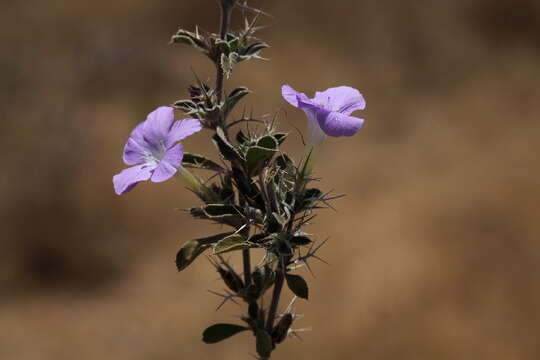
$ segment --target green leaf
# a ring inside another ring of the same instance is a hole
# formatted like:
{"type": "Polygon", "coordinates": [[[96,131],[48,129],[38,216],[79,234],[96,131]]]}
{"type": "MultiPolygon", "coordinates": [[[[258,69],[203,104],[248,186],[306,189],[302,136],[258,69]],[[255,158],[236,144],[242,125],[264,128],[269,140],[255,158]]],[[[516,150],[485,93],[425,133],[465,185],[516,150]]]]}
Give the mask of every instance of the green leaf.
{"type": "Polygon", "coordinates": [[[268,160],[275,154],[275,150],[271,150],[264,148],[254,146],[249,148],[246,154],[246,160],[249,174],[252,176],[256,175],[260,170],[266,166],[268,160]]]}
{"type": "Polygon", "coordinates": [[[270,136],[265,136],[257,141],[257,145],[249,148],[246,154],[246,162],[249,174],[252,176],[256,175],[260,170],[266,166],[268,162],[274,155],[277,152],[278,146],[277,140],[270,136]]]}
{"type": "Polygon", "coordinates": [[[208,47],[203,38],[198,32],[194,33],[186,30],[179,29],[176,34],[172,36],[171,41],[172,43],[181,44],[185,44],[193,47],[205,53],[208,53],[208,47]]]}
{"type": "Polygon", "coordinates": [[[240,130],[239,130],[235,138],[236,138],[236,140],[239,144],[243,144],[249,140],[249,138],[240,130]]]}
{"type": "Polygon", "coordinates": [[[273,136],[277,141],[280,146],[284,141],[288,135],[287,133],[275,133],[273,136]]]}
{"type": "Polygon", "coordinates": [[[247,87],[239,87],[231,91],[231,92],[228,96],[225,103],[225,116],[229,114],[240,100],[251,92],[247,87]]]}
{"type": "Polygon", "coordinates": [[[272,213],[272,214],[277,222],[283,227],[287,224],[288,220],[283,216],[275,212],[272,213]]]}
{"type": "Polygon", "coordinates": [[[210,170],[218,172],[225,172],[225,169],[218,164],[208,159],[201,155],[194,154],[188,153],[184,153],[182,164],[185,167],[203,169],[210,170]]]}
{"type": "Polygon", "coordinates": [[[251,247],[247,241],[242,235],[237,234],[233,234],[221,240],[214,245],[214,254],[220,254],[232,251],[245,249],[251,247]]]}
{"type": "Polygon", "coordinates": [[[221,323],[210,326],[203,333],[203,341],[208,344],[211,344],[219,342],[235,335],[243,331],[249,330],[249,328],[234,324],[221,323]]]}
{"type": "Polygon", "coordinates": [[[212,139],[217,148],[222,156],[226,159],[230,161],[235,161],[237,162],[243,160],[233,145],[229,143],[222,129],[218,127],[215,134],[212,139]]]}
{"type": "Polygon", "coordinates": [[[196,104],[191,100],[178,100],[173,104],[174,108],[178,109],[186,113],[187,114],[191,114],[196,113],[198,109],[196,104]]]}
{"type": "Polygon", "coordinates": [[[287,336],[288,332],[288,331],[294,320],[294,316],[290,313],[286,313],[288,314],[283,315],[278,323],[274,328],[272,332],[272,337],[275,343],[279,344],[280,343],[284,341],[287,336]]]}
{"type": "Polygon", "coordinates": [[[308,188],[304,192],[302,201],[299,201],[297,205],[295,210],[298,211],[307,210],[313,208],[320,199],[323,194],[322,191],[316,188],[308,188]]]}
{"type": "Polygon", "coordinates": [[[217,204],[210,204],[204,207],[204,209],[205,213],[210,217],[217,217],[229,215],[238,215],[242,214],[242,209],[238,206],[233,205],[217,204]]]}
{"type": "Polygon", "coordinates": [[[224,53],[221,54],[221,67],[223,71],[226,78],[229,78],[235,65],[239,62],[239,57],[237,53],[236,52],[232,52],[227,55],[224,53]]]}
{"type": "Polygon", "coordinates": [[[269,265],[265,264],[265,265],[258,267],[253,271],[252,276],[253,282],[257,289],[260,295],[266,290],[274,283],[275,277],[275,273],[269,265]]]}
{"type": "Polygon", "coordinates": [[[227,232],[208,237],[190,240],[183,244],[176,257],[176,263],[178,271],[182,271],[194,261],[197,257],[214,244],[232,234],[232,232],[227,232]]]}
{"type": "Polygon", "coordinates": [[[308,286],[306,282],[301,276],[297,275],[289,274],[285,274],[286,279],[289,289],[297,296],[304,299],[308,299],[308,286]]]}
{"type": "Polygon", "coordinates": [[[273,346],[271,337],[266,331],[262,330],[258,330],[256,334],[256,346],[257,352],[261,357],[265,358],[269,357],[273,349],[273,346]]]}
{"type": "Polygon", "coordinates": [[[292,161],[286,154],[282,154],[282,155],[277,156],[275,161],[278,166],[283,170],[289,170],[293,168],[294,166],[293,162],[292,161]]]}
{"type": "Polygon", "coordinates": [[[276,139],[272,136],[264,136],[257,141],[257,146],[269,149],[276,150],[278,149],[278,144],[276,139]]]}
{"type": "Polygon", "coordinates": [[[241,227],[244,223],[244,215],[241,208],[237,206],[232,205],[218,204],[210,204],[202,207],[192,208],[191,207],[190,212],[193,217],[201,219],[207,219],[212,220],[218,223],[229,225],[233,227],[237,228],[241,227]]]}
{"type": "Polygon", "coordinates": [[[309,245],[312,241],[307,236],[303,235],[298,235],[294,236],[289,237],[289,241],[292,245],[299,246],[309,245]]]}
{"type": "Polygon", "coordinates": [[[266,43],[262,42],[256,42],[251,44],[243,49],[242,50],[242,54],[243,56],[252,57],[256,57],[258,54],[258,52],[265,48],[267,48],[270,46],[266,43]]]}

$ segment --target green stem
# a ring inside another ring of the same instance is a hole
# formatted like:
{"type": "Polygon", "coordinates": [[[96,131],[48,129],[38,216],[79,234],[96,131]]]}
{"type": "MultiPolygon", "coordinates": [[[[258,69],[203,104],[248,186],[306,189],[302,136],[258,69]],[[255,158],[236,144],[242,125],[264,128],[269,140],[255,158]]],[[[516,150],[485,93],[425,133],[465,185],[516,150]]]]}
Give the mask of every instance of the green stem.
{"type": "Polygon", "coordinates": [[[315,162],[317,158],[320,151],[320,149],[322,145],[318,145],[308,144],[305,146],[304,155],[304,169],[303,171],[305,176],[309,175],[312,171],[315,162]]]}
{"type": "Polygon", "coordinates": [[[267,321],[267,325],[266,327],[268,332],[271,333],[273,328],[279,302],[280,297],[284,282],[284,269],[281,269],[281,271],[278,271],[277,274],[272,295],[271,304],[269,310],[267,321]]]}
{"type": "Polygon", "coordinates": [[[243,263],[244,279],[245,285],[247,286],[252,283],[250,282],[252,281],[251,276],[251,267],[250,250],[245,248],[242,252],[243,263]]]}
{"type": "MultiPolygon", "coordinates": [[[[221,0],[221,14],[220,33],[220,37],[222,40],[225,39],[228,32],[231,18],[232,11],[234,7],[234,4],[227,0],[221,0]]],[[[221,102],[223,95],[224,75],[224,71],[221,62],[221,54],[218,54],[218,58],[216,62],[217,71],[216,78],[216,82],[215,89],[218,102],[221,102]]]]}

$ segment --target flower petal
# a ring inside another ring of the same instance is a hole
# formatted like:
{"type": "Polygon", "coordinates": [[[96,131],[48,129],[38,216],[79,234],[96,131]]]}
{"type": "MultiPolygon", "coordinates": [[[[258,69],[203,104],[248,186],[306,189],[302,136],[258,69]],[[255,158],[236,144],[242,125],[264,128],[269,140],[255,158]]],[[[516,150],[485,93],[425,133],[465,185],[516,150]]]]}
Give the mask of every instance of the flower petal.
{"type": "Polygon", "coordinates": [[[295,107],[298,107],[298,103],[297,96],[299,93],[290,86],[288,85],[283,85],[281,89],[282,95],[283,98],[290,104],[295,107]]]}
{"type": "Polygon", "coordinates": [[[162,182],[167,180],[173,176],[178,170],[181,165],[183,157],[183,148],[182,144],[177,144],[166,151],[164,156],[159,163],[152,176],[151,181],[156,182],[162,182]]]}
{"type": "Polygon", "coordinates": [[[304,110],[308,118],[307,123],[307,134],[308,138],[307,141],[311,144],[317,146],[323,143],[326,137],[326,135],[322,130],[318,122],[317,117],[317,113],[314,109],[306,108],[304,110]]]}
{"type": "Polygon", "coordinates": [[[310,99],[303,93],[297,91],[292,88],[291,86],[287,85],[283,85],[282,88],[282,97],[290,104],[295,107],[300,107],[299,100],[305,102],[309,103],[310,99]]]}
{"type": "Polygon", "coordinates": [[[143,165],[134,166],[123,170],[118,174],[113,177],[113,184],[116,195],[120,195],[130,191],[139,182],[147,180],[152,176],[152,172],[155,167],[147,164],[141,164],[143,165]]]}
{"type": "Polygon", "coordinates": [[[150,113],[144,123],[142,130],[144,137],[152,147],[159,148],[160,144],[165,141],[174,121],[174,112],[172,107],[162,106],[150,113]]]}
{"type": "Polygon", "coordinates": [[[124,148],[123,157],[124,162],[128,165],[135,165],[140,164],[144,162],[144,156],[147,151],[148,146],[143,136],[142,130],[144,122],[136,126],[136,128],[132,132],[124,148]]]}
{"type": "Polygon", "coordinates": [[[324,106],[327,110],[336,111],[346,115],[350,115],[357,110],[363,110],[366,105],[365,100],[358,90],[347,86],[342,86],[338,87],[330,88],[322,92],[317,92],[314,99],[316,103],[324,104],[324,106]]]}
{"type": "Polygon", "coordinates": [[[320,126],[326,135],[335,137],[346,136],[352,136],[358,132],[362,126],[365,120],[359,118],[346,115],[338,112],[330,111],[324,111],[319,111],[317,114],[317,119],[320,126]]]}
{"type": "Polygon", "coordinates": [[[186,118],[188,119],[178,120],[174,122],[167,136],[166,142],[166,146],[169,147],[175,143],[203,129],[201,123],[198,119],[190,118],[186,118]]]}

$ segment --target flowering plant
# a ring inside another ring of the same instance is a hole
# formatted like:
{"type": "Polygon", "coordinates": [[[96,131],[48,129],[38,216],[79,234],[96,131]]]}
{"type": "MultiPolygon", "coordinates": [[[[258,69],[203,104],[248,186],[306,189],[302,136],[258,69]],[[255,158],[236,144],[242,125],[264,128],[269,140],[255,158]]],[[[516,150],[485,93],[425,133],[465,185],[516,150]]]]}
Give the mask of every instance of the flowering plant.
{"type": "Polygon", "coordinates": [[[288,134],[277,130],[276,123],[245,116],[232,120],[231,113],[237,103],[251,91],[241,86],[224,95],[224,80],[230,76],[235,66],[242,61],[260,58],[259,52],[269,46],[255,37],[256,22],[261,12],[235,0],[221,0],[221,25],[219,34],[194,32],[181,29],[171,38],[173,44],[186,44],[200,51],[216,64],[216,82],[211,86],[200,81],[189,87],[189,99],[176,101],[172,106],[158,108],[133,130],[124,148],[123,159],[129,167],[113,177],[114,190],[119,195],[127,193],[141,181],[163,182],[177,174],[202,202],[188,210],[193,217],[230,227],[229,231],[186,241],[176,255],[177,271],[183,271],[205,251],[228,289],[224,294],[217,294],[223,298],[223,302],[241,300],[246,304],[246,312],[241,316],[242,324],[214,324],[202,332],[205,343],[216,343],[244,331],[251,331],[255,338],[257,355],[261,359],[269,359],[274,349],[290,335],[297,334],[291,327],[297,318],[291,307],[296,298],[307,299],[309,294],[307,281],[295,271],[304,266],[311,272],[309,259],[320,259],[316,253],[324,243],[316,244],[303,228],[314,218],[314,211],[327,206],[334,197],[313,186],[311,172],[317,152],[326,136],[353,136],[361,127],[364,120],[351,116],[353,111],[365,109],[365,102],[358,90],[343,86],[319,92],[312,99],[287,85],[282,87],[282,95],[288,103],[305,111],[307,116],[308,140],[304,157],[297,163],[280,149],[288,134]],[[223,162],[219,164],[204,156],[185,152],[180,141],[204,128],[212,132],[211,140],[223,162]],[[229,29],[232,12],[238,8],[244,9],[245,26],[236,32],[229,29]],[[295,296],[286,308],[279,312],[280,297],[285,283],[295,296]],[[222,256],[230,252],[242,252],[242,272],[222,256]],[[204,181],[187,169],[211,171],[215,175],[204,181]],[[253,267],[251,259],[252,251],[262,252],[262,260],[253,267]],[[190,118],[175,120],[174,109],[184,112],[190,118]],[[242,124],[252,124],[244,129],[237,129],[242,124]],[[262,301],[268,292],[271,301],[262,301]]]}

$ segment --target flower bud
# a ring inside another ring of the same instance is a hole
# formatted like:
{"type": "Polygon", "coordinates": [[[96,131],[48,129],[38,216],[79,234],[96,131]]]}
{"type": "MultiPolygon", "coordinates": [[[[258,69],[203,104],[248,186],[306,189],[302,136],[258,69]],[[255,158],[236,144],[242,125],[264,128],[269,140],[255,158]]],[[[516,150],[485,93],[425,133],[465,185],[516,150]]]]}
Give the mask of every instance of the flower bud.
{"type": "Polygon", "coordinates": [[[224,282],[229,288],[231,290],[236,293],[243,289],[244,285],[244,284],[241,278],[234,271],[225,269],[220,266],[216,268],[218,269],[217,270],[224,282]]]}
{"type": "Polygon", "coordinates": [[[278,344],[284,341],[287,336],[289,328],[290,328],[294,319],[292,313],[288,313],[283,316],[282,317],[278,323],[274,328],[272,332],[272,339],[274,343],[278,344]]]}

